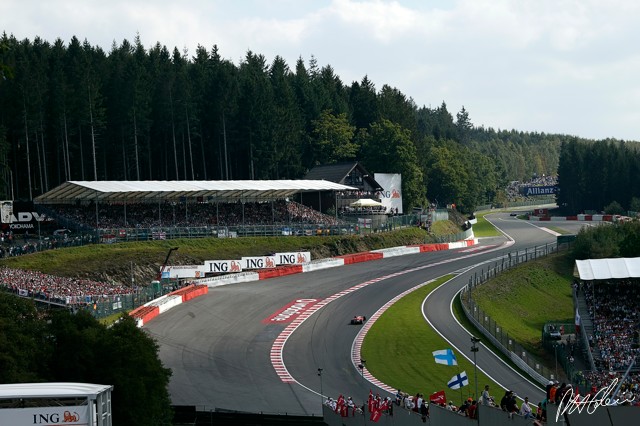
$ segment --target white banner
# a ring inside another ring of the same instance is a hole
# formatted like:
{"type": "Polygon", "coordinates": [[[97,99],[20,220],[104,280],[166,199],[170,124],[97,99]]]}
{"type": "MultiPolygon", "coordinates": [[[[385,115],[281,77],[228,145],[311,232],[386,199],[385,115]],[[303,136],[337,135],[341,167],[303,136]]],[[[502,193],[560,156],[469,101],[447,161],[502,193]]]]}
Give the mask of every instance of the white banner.
{"type": "Polygon", "coordinates": [[[302,264],[307,263],[311,261],[311,257],[310,252],[289,252],[287,253],[276,253],[274,257],[276,258],[276,264],[281,265],[302,264]]]}
{"type": "Polygon", "coordinates": [[[13,209],[13,201],[7,200],[3,201],[1,201],[0,212],[0,217],[1,223],[12,223],[13,209]]]}
{"type": "Polygon", "coordinates": [[[403,214],[402,201],[402,197],[401,174],[375,173],[374,176],[375,181],[379,183],[383,190],[379,192],[380,200],[388,213],[395,213],[397,208],[397,214],[403,214]]]}
{"type": "Polygon", "coordinates": [[[205,264],[200,265],[182,265],[166,266],[163,272],[167,273],[167,276],[163,276],[163,278],[204,278],[206,270],[205,264]]]}
{"type": "Polygon", "coordinates": [[[88,406],[58,406],[55,407],[17,408],[12,408],[0,409],[0,425],[24,426],[41,425],[60,425],[89,426],[89,417],[88,406]]]}
{"type": "Polygon", "coordinates": [[[209,260],[204,263],[206,273],[221,273],[238,272],[242,272],[242,265],[240,260],[209,260]]]}
{"type": "Polygon", "coordinates": [[[358,223],[361,228],[369,229],[372,228],[372,219],[368,218],[358,218],[358,223]]]}
{"type": "Polygon", "coordinates": [[[262,256],[260,257],[242,257],[241,260],[243,270],[257,269],[261,269],[274,268],[276,265],[276,256],[262,256]]]}

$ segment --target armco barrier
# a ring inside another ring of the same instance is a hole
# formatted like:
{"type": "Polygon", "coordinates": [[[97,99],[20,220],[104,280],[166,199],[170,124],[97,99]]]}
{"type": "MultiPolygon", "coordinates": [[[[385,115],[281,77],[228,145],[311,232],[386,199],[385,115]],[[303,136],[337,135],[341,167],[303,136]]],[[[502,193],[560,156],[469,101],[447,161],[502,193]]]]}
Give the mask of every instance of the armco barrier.
{"type": "Polygon", "coordinates": [[[337,256],[343,259],[345,265],[381,259],[383,258],[383,253],[366,252],[362,252],[364,253],[359,253],[347,255],[337,256]]]}
{"type": "MultiPolygon", "coordinates": [[[[196,297],[198,297],[208,293],[208,286],[204,285],[196,285],[186,289],[188,290],[179,294],[182,294],[182,299],[183,303],[188,301],[196,297]]],[[[178,290],[177,295],[182,290],[178,290]]]]}
{"type": "Polygon", "coordinates": [[[310,262],[302,265],[302,272],[309,272],[314,271],[336,267],[342,266],[345,264],[343,259],[323,259],[315,261],[310,262]]]}
{"type": "Polygon", "coordinates": [[[243,272],[239,273],[221,276],[198,279],[197,282],[201,284],[205,284],[209,287],[214,287],[222,285],[238,283],[245,282],[250,282],[259,280],[260,278],[257,272],[243,272]]]}
{"type": "Polygon", "coordinates": [[[157,305],[159,309],[159,315],[182,303],[182,296],[180,295],[170,295],[164,299],[161,303],[157,304],[157,305]]]}
{"type": "Polygon", "coordinates": [[[270,278],[283,276],[295,274],[303,272],[302,265],[293,265],[289,266],[277,268],[267,269],[258,272],[259,280],[270,278]]]}
{"type": "Polygon", "coordinates": [[[419,245],[419,248],[421,253],[426,252],[438,251],[443,250],[448,250],[449,248],[449,244],[447,243],[442,243],[438,244],[425,244],[419,245]]]}
{"type": "Polygon", "coordinates": [[[191,285],[160,297],[157,299],[131,311],[129,315],[136,320],[138,327],[142,327],[143,325],[157,316],[182,303],[193,298],[208,293],[208,287],[200,285],[191,285]]]}
{"type": "Polygon", "coordinates": [[[383,254],[383,258],[388,258],[392,257],[405,255],[410,254],[419,253],[420,251],[418,247],[396,247],[392,248],[375,250],[372,250],[372,252],[381,253],[383,254]]]}
{"type": "Polygon", "coordinates": [[[334,257],[327,259],[320,259],[302,264],[282,266],[257,272],[244,272],[195,280],[198,284],[183,288],[154,300],[130,313],[137,321],[139,326],[172,308],[195,297],[208,293],[208,288],[229,284],[255,281],[335,267],[351,264],[382,259],[386,257],[390,257],[421,252],[427,252],[460,248],[477,244],[477,239],[471,238],[466,240],[449,243],[428,244],[409,246],[402,246],[334,257]]]}
{"type": "Polygon", "coordinates": [[[145,323],[151,320],[159,315],[159,310],[157,306],[143,306],[139,308],[129,314],[136,319],[140,327],[145,323]]]}

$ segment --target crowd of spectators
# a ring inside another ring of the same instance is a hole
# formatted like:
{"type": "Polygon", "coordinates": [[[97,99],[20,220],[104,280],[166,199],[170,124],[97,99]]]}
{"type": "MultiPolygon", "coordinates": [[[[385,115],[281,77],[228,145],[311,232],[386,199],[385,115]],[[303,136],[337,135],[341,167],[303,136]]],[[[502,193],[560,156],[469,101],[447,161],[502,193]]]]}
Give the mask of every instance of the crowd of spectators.
{"type": "Polygon", "coordinates": [[[65,304],[84,304],[97,302],[112,296],[134,294],[135,288],[113,283],[107,283],[84,279],[53,276],[36,271],[7,268],[0,268],[0,285],[19,296],[35,298],[65,304]]]}
{"type": "Polygon", "coordinates": [[[66,235],[58,237],[54,236],[48,236],[40,238],[36,235],[31,235],[27,233],[20,235],[15,235],[10,231],[5,232],[0,232],[0,258],[14,257],[37,252],[65,247],[78,246],[87,244],[93,242],[92,236],[81,236],[77,235],[72,237],[66,235]]]}
{"type": "Polygon", "coordinates": [[[95,228],[97,215],[99,229],[124,228],[190,227],[217,226],[262,225],[299,224],[317,224],[336,225],[342,223],[333,216],[327,215],[311,208],[292,201],[279,200],[274,202],[196,203],[182,203],[165,201],[160,203],[113,203],[99,203],[96,215],[95,204],[82,206],[74,205],[55,205],[49,206],[57,215],[71,220],[80,226],[95,228]]]}
{"type": "Polygon", "coordinates": [[[434,405],[470,419],[478,419],[478,405],[500,409],[506,413],[507,417],[511,418],[518,416],[542,422],[547,419],[545,414],[547,400],[540,401],[539,405],[530,404],[528,397],[524,398],[523,402],[519,405],[516,394],[512,391],[506,390],[499,404],[495,403],[494,399],[489,393],[489,386],[486,385],[482,394],[478,400],[469,397],[457,406],[451,399],[447,404],[443,391],[437,392],[427,398],[421,392],[413,395],[397,390],[394,401],[389,397],[383,398],[378,394],[374,395],[370,390],[369,398],[366,403],[360,406],[350,397],[345,398],[341,395],[336,399],[329,397],[325,400],[325,404],[343,417],[379,412],[393,417],[394,406],[419,415],[425,423],[430,415],[430,406],[434,405]]]}
{"type": "MultiPolygon", "coordinates": [[[[636,281],[628,280],[620,280],[615,283],[603,282],[594,283],[590,282],[581,283],[580,289],[587,303],[588,314],[593,324],[593,334],[588,336],[590,348],[598,371],[583,372],[585,382],[598,389],[611,384],[614,379],[622,380],[625,371],[640,353],[638,346],[638,331],[640,324],[639,310],[640,306],[640,290],[636,281]]],[[[622,384],[621,388],[622,392],[630,392],[640,397],[640,367],[637,363],[629,375],[622,384]]]]}
{"type": "Polygon", "coordinates": [[[517,202],[528,201],[531,197],[527,197],[522,194],[522,189],[526,187],[535,186],[556,186],[558,183],[557,176],[549,176],[543,175],[541,176],[535,176],[530,180],[525,182],[515,181],[510,182],[506,189],[507,200],[510,202],[517,202]]]}

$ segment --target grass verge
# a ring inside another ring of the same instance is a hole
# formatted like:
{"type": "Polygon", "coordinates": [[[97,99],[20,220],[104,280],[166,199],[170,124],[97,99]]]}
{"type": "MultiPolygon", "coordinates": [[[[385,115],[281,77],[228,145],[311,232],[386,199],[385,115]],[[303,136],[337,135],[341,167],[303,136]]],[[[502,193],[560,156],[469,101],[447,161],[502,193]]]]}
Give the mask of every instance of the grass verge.
{"type": "Polygon", "coordinates": [[[502,273],[493,279],[481,285],[474,290],[472,296],[479,306],[502,327],[504,331],[514,338],[527,350],[541,359],[547,355],[541,345],[541,334],[543,325],[547,322],[573,322],[573,303],[571,287],[572,266],[565,254],[556,254],[532,261],[502,273]]]}
{"type": "MultiPolygon", "coordinates": [[[[390,386],[401,389],[410,394],[422,393],[428,395],[441,390],[445,390],[447,398],[456,402],[468,397],[474,397],[475,391],[474,365],[455,350],[458,366],[448,366],[435,363],[431,352],[452,347],[424,319],[421,312],[422,302],[430,293],[452,277],[447,275],[405,296],[388,309],[373,325],[365,338],[362,348],[362,357],[367,360],[367,368],[375,377],[390,386]],[[462,388],[462,391],[448,389],[447,384],[450,379],[461,371],[466,371],[470,384],[462,388]]],[[[500,387],[479,370],[478,373],[478,391],[482,390],[485,384],[490,384],[492,394],[501,395],[500,387]]]]}
{"type": "Polygon", "coordinates": [[[491,214],[493,212],[487,212],[483,213],[476,214],[477,222],[474,226],[473,224],[473,229],[475,237],[492,237],[501,235],[499,232],[485,217],[487,214],[491,214]]]}

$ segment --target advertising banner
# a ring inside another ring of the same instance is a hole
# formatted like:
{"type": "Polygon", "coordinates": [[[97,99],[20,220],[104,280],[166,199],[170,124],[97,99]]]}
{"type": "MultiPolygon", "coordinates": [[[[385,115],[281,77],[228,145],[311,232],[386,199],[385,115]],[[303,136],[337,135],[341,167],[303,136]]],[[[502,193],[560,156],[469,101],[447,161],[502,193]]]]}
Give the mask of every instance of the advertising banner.
{"type": "Polygon", "coordinates": [[[276,258],[276,265],[286,265],[303,264],[311,261],[311,257],[310,252],[291,252],[287,253],[276,253],[274,257],[276,258]]]}
{"type": "Polygon", "coordinates": [[[204,264],[200,265],[184,265],[166,266],[163,272],[163,278],[204,278],[206,270],[204,264]]]}
{"type": "Polygon", "coordinates": [[[54,425],[85,426],[89,425],[89,415],[88,406],[58,406],[54,407],[10,408],[0,409],[0,425],[22,426],[41,425],[54,425]]]}
{"type": "Polygon", "coordinates": [[[395,213],[397,208],[397,214],[403,214],[402,203],[402,189],[401,182],[402,184],[401,174],[375,173],[374,178],[380,185],[383,189],[379,194],[380,200],[388,213],[395,213]]]}
{"type": "Polygon", "coordinates": [[[261,256],[259,257],[242,257],[241,260],[243,270],[258,269],[263,269],[274,268],[276,265],[276,256],[261,256]]]}
{"type": "Polygon", "coordinates": [[[30,232],[34,233],[38,231],[40,226],[47,225],[54,223],[53,219],[43,214],[36,212],[32,202],[16,202],[8,200],[1,201],[0,212],[0,218],[3,230],[18,233],[30,232]]]}
{"type": "Polygon", "coordinates": [[[223,273],[238,272],[242,272],[242,266],[241,261],[237,260],[211,260],[204,263],[206,273],[223,273]]]}
{"type": "Polygon", "coordinates": [[[524,186],[520,188],[521,194],[525,196],[555,195],[557,191],[557,186],[524,186]]]}

